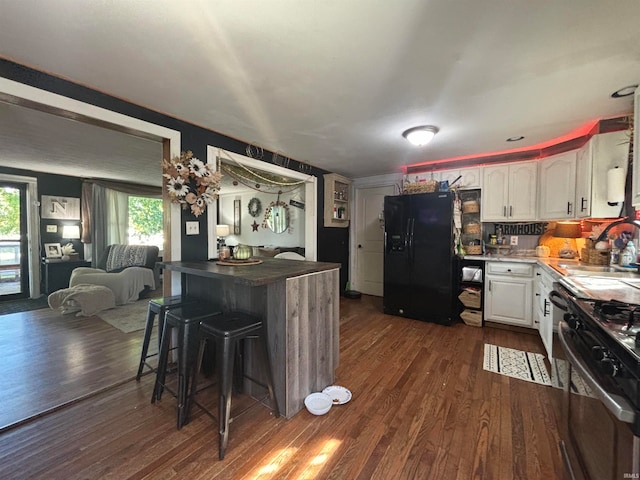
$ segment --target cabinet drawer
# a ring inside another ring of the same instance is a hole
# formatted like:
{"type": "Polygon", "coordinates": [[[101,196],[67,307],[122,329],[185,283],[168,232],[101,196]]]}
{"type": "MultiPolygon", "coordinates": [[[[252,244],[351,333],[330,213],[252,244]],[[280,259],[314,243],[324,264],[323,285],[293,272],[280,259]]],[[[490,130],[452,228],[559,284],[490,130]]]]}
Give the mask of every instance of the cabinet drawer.
{"type": "Polygon", "coordinates": [[[488,273],[509,275],[513,275],[531,277],[533,274],[534,264],[520,263],[496,262],[487,262],[487,271],[488,273]]]}

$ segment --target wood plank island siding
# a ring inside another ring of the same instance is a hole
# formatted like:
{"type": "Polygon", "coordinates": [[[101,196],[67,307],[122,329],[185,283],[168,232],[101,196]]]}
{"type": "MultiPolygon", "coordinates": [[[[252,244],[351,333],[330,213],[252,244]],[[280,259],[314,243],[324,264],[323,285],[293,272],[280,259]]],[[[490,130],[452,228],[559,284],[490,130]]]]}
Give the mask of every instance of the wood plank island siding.
{"type": "Polygon", "coordinates": [[[286,397],[291,404],[286,405],[285,412],[298,411],[304,404],[304,399],[309,393],[319,391],[334,382],[336,369],[339,365],[339,270],[333,270],[286,279],[286,326],[285,331],[289,356],[286,360],[286,374],[288,390],[286,397]]]}
{"type": "MultiPolygon", "coordinates": [[[[261,265],[231,267],[219,266],[212,262],[169,262],[161,264],[163,268],[182,273],[182,289],[190,296],[202,299],[225,311],[237,310],[260,315],[266,323],[271,362],[273,371],[275,394],[281,414],[290,418],[304,407],[304,398],[311,392],[320,390],[333,383],[339,357],[339,264],[265,258],[261,265]]],[[[247,373],[252,377],[264,382],[266,373],[253,346],[250,342],[245,361],[247,373]]],[[[247,381],[245,387],[247,392],[257,397],[263,397],[263,388],[247,381]]]]}

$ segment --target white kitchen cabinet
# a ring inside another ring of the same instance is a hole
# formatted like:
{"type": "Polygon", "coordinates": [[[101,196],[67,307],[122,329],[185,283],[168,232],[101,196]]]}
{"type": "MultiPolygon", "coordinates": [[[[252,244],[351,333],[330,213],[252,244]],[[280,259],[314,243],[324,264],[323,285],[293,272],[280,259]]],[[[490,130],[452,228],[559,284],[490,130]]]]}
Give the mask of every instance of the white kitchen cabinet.
{"type": "Polygon", "coordinates": [[[443,170],[439,172],[439,180],[443,181],[447,180],[450,185],[459,177],[462,177],[453,186],[460,189],[476,189],[481,188],[481,167],[470,167],[472,168],[467,168],[448,170],[443,170]]]}
{"type": "Polygon", "coordinates": [[[533,161],[483,167],[481,217],[483,222],[518,221],[536,221],[537,209],[537,172],[538,162],[533,161]]]}
{"type": "Polygon", "coordinates": [[[575,201],[576,179],[576,151],[571,151],[543,159],[539,163],[539,218],[552,220],[574,218],[576,212],[575,201]]]}
{"type": "Polygon", "coordinates": [[[532,313],[533,279],[534,264],[510,262],[486,262],[484,315],[485,321],[489,321],[532,328],[532,313]]]}
{"type": "Polygon", "coordinates": [[[597,218],[616,217],[620,215],[622,204],[608,205],[607,172],[616,167],[622,168],[626,173],[628,164],[629,132],[625,130],[595,135],[577,152],[576,195],[576,218],[583,218],[592,217],[597,218]]]}
{"type": "MultiPolygon", "coordinates": [[[[632,180],[632,204],[638,209],[640,209],[640,147],[636,146],[634,149],[633,158],[633,165],[634,167],[632,180]]],[[[635,143],[637,144],[640,137],[640,88],[636,88],[634,99],[634,135],[635,143]]]]}
{"type": "Polygon", "coordinates": [[[550,361],[553,357],[553,338],[554,326],[557,327],[557,323],[562,313],[549,301],[549,295],[553,288],[553,284],[554,278],[541,267],[537,267],[536,272],[536,279],[534,285],[534,302],[533,313],[534,327],[537,327],[542,341],[550,361]]]}

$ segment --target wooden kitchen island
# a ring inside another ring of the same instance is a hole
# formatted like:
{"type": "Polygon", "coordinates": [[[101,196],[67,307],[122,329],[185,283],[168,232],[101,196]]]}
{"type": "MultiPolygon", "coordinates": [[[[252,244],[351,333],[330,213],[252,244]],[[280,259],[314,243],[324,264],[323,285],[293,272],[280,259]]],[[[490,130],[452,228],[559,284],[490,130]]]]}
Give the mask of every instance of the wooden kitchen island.
{"type": "MultiPolygon", "coordinates": [[[[304,399],[309,393],[321,390],[334,382],[335,371],[339,363],[339,272],[340,264],[267,258],[263,258],[261,264],[232,266],[218,265],[216,261],[184,262],[179,261],[158,263],[161,268],[181,274],[182,294],[209,302],[224,311],[236,310],[259,315],[266,324],[274,382],[275,393],[281,415],[290,418],[304,407],[304,399]]],[[[259,363],[252,349],[246,353],[245,370],[253,378],[264,379],[264,366],[259,363]]],[[[244,382],[249,394],[257,394],[256,387],[250,382],[244,382]]]]}

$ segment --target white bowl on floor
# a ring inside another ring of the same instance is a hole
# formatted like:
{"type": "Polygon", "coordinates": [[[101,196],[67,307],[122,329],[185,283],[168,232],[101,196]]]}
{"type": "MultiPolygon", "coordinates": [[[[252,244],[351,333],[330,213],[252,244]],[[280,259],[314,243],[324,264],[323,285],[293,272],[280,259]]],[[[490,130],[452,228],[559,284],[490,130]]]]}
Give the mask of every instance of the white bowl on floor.
{"type": "Polygon", "coordinates": [[[331,397],[325,394],[320,392],[316,392],[311,394],[306,397],[304,402],[306,407],[308,411],[314,415],[324,415],[330,410],[333,403],[331,397]]]}

